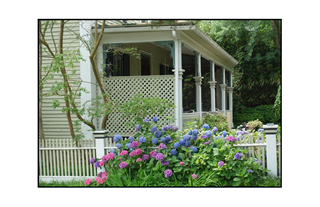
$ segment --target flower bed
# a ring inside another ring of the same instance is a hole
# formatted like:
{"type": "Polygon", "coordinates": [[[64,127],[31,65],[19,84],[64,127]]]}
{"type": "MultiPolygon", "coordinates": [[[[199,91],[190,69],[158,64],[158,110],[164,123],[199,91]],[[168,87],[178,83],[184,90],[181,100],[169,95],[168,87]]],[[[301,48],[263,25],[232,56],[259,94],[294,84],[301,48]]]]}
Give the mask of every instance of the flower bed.
{"type": "Polygon", "coordinates": [[[248,150],[239,148],[233,146],[237,139],[234,132],[221,131],[216,127],[205,124],[199,129],[195,129],[192,125],[187,129],[182,132],[178,130],[178,127],[168,123],[159,123],[156,116],[150,121],[144,118],[143,123],[135,126],[137,133],[134,137],[123,140],[120,135],[115,135],[113,139],[116,143],[117,149],[112,149],[110,153],[98,159],[93,158],[89,161],[97,168],[103,166],[107,172],[98,175],[94,182],[89,179],[85,182],[85,186],[108,186],[108,179],[112,176],[119,178],[119,185],[121,185],[121,178],[138,177],[142,179],[147,173],[159,178],[159,182],[188,183],[192,186],[197,186],[201,180],[208,180],[210,177],[210,182],[205,182],[207,186],[256,186],[260,176],[265,175],[265,170],[252,158],[246,156],[248,150]]]}

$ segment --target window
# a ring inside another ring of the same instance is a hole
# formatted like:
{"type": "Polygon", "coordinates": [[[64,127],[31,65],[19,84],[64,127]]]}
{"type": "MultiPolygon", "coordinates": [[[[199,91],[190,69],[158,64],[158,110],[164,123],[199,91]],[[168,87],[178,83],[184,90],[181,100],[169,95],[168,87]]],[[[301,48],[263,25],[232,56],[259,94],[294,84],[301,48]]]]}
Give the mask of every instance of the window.
{"type": "Polygon", "coordinates": [[[118,54],[120,53],[114,54],[113,50],[107,53],[106,65],[105,70],[106,76],[110,77],[111,76],[130,76],[130,56],[127,54],[118,54]]]}
{"type": "Polygon", "coordinates": [[[148,23],[148,20],[141,20],[141,23],[148,23]]]}
{"type": "Polygon", "coordinates": [[[159,72],[160,70],[160,75],[170,75],[174,74],[173,70],[172,72],[173,68],[166,64],[160,64],[160,68],[159,72]]]}
{"type": "Polygon", "coordinates": [[[150,62],[150,58],[151,60],[150,56],[146,55],[141,53],[141,75],[151,75],[150,62]]]}

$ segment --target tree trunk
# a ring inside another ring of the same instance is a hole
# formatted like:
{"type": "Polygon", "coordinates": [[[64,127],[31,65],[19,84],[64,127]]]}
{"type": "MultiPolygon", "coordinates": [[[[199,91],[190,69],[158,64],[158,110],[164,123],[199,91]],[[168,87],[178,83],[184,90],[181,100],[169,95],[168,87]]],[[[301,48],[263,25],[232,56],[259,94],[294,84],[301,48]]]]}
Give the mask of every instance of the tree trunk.
{"type": "Polygon", "coordinates": [[[278,48],[280,49],[281,43],[281,41],[280,36],[281,38],[280,29],[280,21],[278,20],[271,20],[272,24],[273,31],[275,32],[275,37],[273,38],[274,40],[274,45],[278,48]]]}
{"type": "MultiPolygon", "coordinates": [[[[64,67],[60,67],[61,73],[63,74],[64,84],[65,103],[65,105],[67,109],[66,115],[67,115],[68,122],[71,136],[72,136],[72,139],[75,139],[75,134],[74,130],[71,116],[69,99],[68,90],[68,80],[67,80],[65,67],[63,66],[64,67]]],[[[61,20],[60,25],[60,29],[59,46],[59,53],[62,54],[63,54],[63,36],[64,24],[64,20],[61,20]]],[[[62,60],[63,62],[63,58],[62,56],[62,60]]],[[[77,145],[78,147],[78,143],[77,141],[77,145]]]]}
{"type": "MultiPolygon", "coordinates": [[[[45,140],[45,137],[43,128],[42,111],[42,102],[39,102],[39,130],[40,140],[45,140]]],[[[40,54],[39,61],[39,83],[41,86],[42,76],[42,45],[43,44],[39,43],[39,56],[40,54]]],[[[42,87],[39,87],[39,92],[41,95],[42,91],[42,87]]],[[[40,28],[41,30],[41,23],[39,20],[40,28]]]]}

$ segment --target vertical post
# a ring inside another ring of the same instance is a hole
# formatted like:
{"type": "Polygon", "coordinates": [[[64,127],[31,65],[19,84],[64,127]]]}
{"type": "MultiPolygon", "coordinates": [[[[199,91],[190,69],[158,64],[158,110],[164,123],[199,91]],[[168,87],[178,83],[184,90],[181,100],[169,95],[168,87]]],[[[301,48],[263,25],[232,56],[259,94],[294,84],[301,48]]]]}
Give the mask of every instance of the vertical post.
{"type": "Polygon", "coordinates": [[[266,144],[267,162],[267,170],[270,170],[269,175],[271,174],[272,175],[277,176],[277,161],[276,142],[276,136],[278,125],[274,125],[273,123],[268,123],[267,125],[263,125],[264,132],[266,133],[266,140],[267,146],[266,144]]]}
{"type": "Polygon", "coordinates": [[[229,109],[231,113],[231,118],[230,116],[231,120],[231,129],[233,126],[233,87],[228,87],[229,95],[229,109]]]}
{"type": "Polygon", "coordinates": [[[215,65],[213,61],[209,60],[210,63],[211,81],[209,81],[211,94],[211,111],[215,111],[216,106],[215,103],[215,83],[216,85],[215,76],[215,65]]]}
{"type": "Polygon", "coordinates": [[[174,53],[175,51],[174,59],[174,63],[175,71],[174,69],[175,79],[175,104],[177,107],[175,110],[175,114],[176,122],[175,120],[176,124],[175,125],[179,127],[181,120],[179,119],[180,115],[180,111],[179,106],[180,106],[179,83],[179,48],[179,40],[175,40],[174,43],[174,53]]]}
{"type": "Polygon", "coordinates": [[[195,84],[196,86],[196,109],[198,113],[199,111],[200,121],[202,118],[202,102],[201,85],[202,84],[201,82],[203,78],[201,75],[201,54],[195,51],[194,52],[196,56],[195,60],[196,59],[197,60],[196,63],[197,76],[195,77],[194,78],[196,82],[195,84]]]}
{"type": "MultiPolygon", "coordinates": [[[[96,158],[100,158],[105,155],[104,150],[105,144],[105,140],[109,131],[107,130],[105,130],[101,129],[103,130],[98,130],[93,132],[94,138],[95,138],[96,150],[96,158]]],[[[103,167],[98,167],[97,169],[97,173],[104,172],[105,172],[105,168],[103,167]]]]}
{"type": "Polygon", "coordinates": [[[226,86],[228,85],[224,84],[220,84],[222,97],[222,109],[225,116],[226,114],[226,96],[225,98],[226,92],[225,94],[226,90],[226,86]]]}

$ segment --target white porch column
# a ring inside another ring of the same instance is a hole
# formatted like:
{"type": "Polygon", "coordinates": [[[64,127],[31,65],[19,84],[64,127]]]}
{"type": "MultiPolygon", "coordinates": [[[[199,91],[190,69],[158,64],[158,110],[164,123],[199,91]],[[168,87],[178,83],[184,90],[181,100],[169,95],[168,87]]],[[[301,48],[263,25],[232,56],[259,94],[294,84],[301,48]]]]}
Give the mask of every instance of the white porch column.
{"type": "Polygon", "coordinates": [[[225,116],[226,114],[226,106],[225,108],[226,102],[226,95],[225,97],[226,93],[226,89],[227,85],[225,84],[220,84],[222,97],[222,109],[225,116]]]}
{"type": "Polygon", "coordinates": [[[179,38],[179,35],[174,32],[173,33],[173,37],[175,38],[174,43],[174,57],[175,69],[173,70],[175,74],[175,104],[177,108],[175,110],[175,119],[176,117],[175,125],[179,127],[179,130],[182,130],[183,125],[182,120],[183,107],[182,103],[182,75],[184,71],[184,70],[181,69],[182,65],[181,43],[181,41],[179,38]]]}
{"type": "MultiPolygon", "coordinates": [[[[81,106],[82,106],[84,102],[93,98],[96,98],[96,87],[94,84],[90,84],[96,82],[92,68],[90,62],[89,55],[90,55],[87,49],[86,49],[83,44],[80,49],[80,52],[82,56],[86,61],[86,62],[80,60],[80,78],[84,81],[81,86],[87,88],[85,89],[89,92],[88,94],[84,93],[81,94],[81,106]]],[[[90,34],[92,23],[92,21],[81,21],[79,27],[80,31],[80,35],[83,39],[88,40],[90,40],[91,35],[90,34]]],[[[86,139],[92,139],[93,135],[92,131],[87,131],[92,128],[89,127],[83,123],[81,123],[81,132],[85,134],[84,135],[86,139]]],[[[96,120],[94,120],[92,124],[96,125],[96,120]]]]}
{"type": "Polygon", "coordinates": [[[233,87],[227,87],[227,88],[229,92],[229,109],[231,112],[231,126],[233,129],[233,87]]]}
{"type": "Polygon", "coordinates": [[[211,94],[211,111],[215,111],[216,106],[215,103],[215,86],[217,82],[218,81],[209,81],[211,94]]]}
{"type": "Polygon", "coordinates": [[[194,77],[195,81],[196,89],[196,109],[200,116],[200,121],[202,118],[202,101],[201,82],[203,78],[201,75],[201,54],[195,51],[194,52],[196,56],[196,64],[197,62],[196,69],[197,70],[196,72],[197,76],[194,77]]]}

